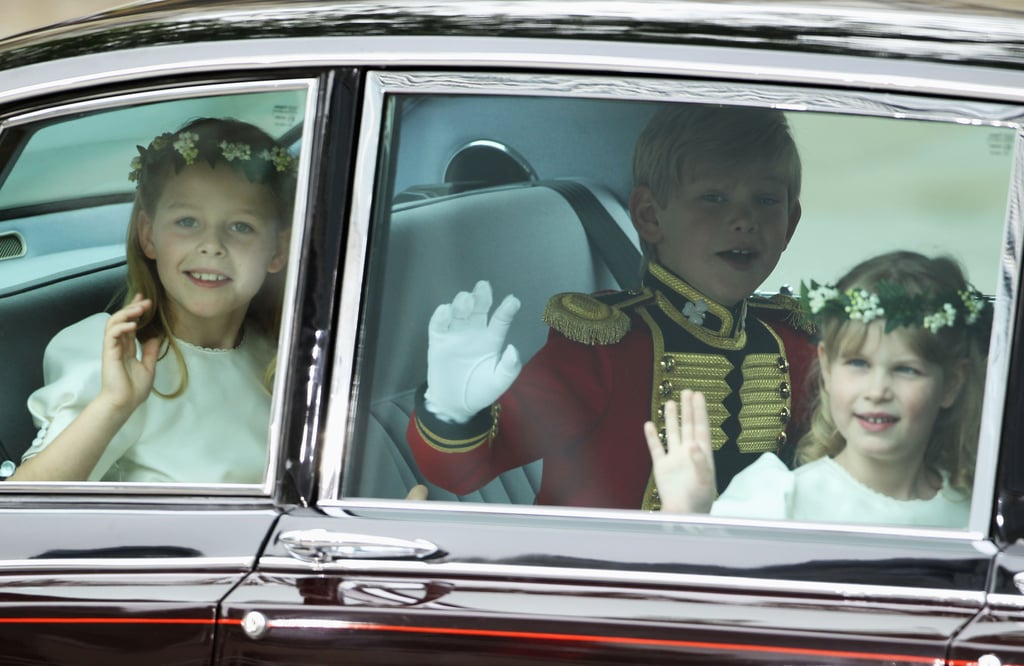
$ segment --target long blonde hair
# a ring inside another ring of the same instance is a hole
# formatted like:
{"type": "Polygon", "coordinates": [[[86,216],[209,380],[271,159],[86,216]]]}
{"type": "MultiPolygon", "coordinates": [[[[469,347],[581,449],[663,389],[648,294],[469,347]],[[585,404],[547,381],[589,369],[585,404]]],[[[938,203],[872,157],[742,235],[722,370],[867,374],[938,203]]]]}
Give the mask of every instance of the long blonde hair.
{"type": "MultiPolygon", "coordinates": [[[[184,165],[180,151],[167,148],[175,137],[190,135],[199,147],[199,158],[211,164],[226,165],[243,173],[252,181],[268,187],[276,204],[279,232],[286,232],[292,215],[295,190],[294,169],[290,167],[285,147],[254,125],[233,119],[201,118],[188,122],[176,132],[160,135],[145,149],[140,148],[140,157],[133,162],[132,179],[137,181],[137,190],[127,229],[126,242],[127,277],[122,304],[127,305],[137,293],[153,301],[153,306],[139,319],[136,337],[141,343],[157,337],[166,344],[161,354],[174,353],[182,382],[175,390],[166,394],[153,390],[157,395],[167,398],[181,396],[188,384],[188,372],[181,350],[173,335],[165,304],[167,296],[159,278],[155,261],[146,256],[140,241],[140,220],[143,214],[152,218],[166,184],[184,165]],[[250,154],[259,158],[244,162],[225,159],[219,147],[225,145],[248,146],[250,154]],[[277,168],[283,164],[290,168],[277,168]]],[[[279,280],[267,279],[251,303],[246,318],[246,326],[253,326],[269,337],[276,338],[280,323],[283,290],[279,280]]],[[[269,391],[277,358],[267,368],[262,380],[264,387],[269,391]]]]}
{"type": "MultiPolygon", "coordinates": [[[[925,463],[928,467],[948,473],[950,486],[969,493],[973,480],[985,371],[985,349],[989,333],[980,326],[967,326],[962,323],[933,332],[921,326],[900,328],[912,350],[922,358],[942,367],[944,377],[949,377],[957,364],[965,361],[963,382],[957,397],[950,407],[941,410],[932,430],[931,439],[925,453],[925,463]]],[[[950,257],[929,258],[915,252],[895,251],[866,260],[847,273],[835,286],[840,291],[855,288],[875,292],[879,282],[902,285],[908,295],[954,293],[967,290],[968,284],[958,263],[950,257]]],[[[824,389],[820,362],[814,361],[811,380],[818,389],[812,405],[810,429],[797,445],[796,464],[803,464],[825,456],[834,457],[845,448],[846,443],[832,418],[828,393],[824,389]]],[[[835,316],[824,318],[818,326],[828,363],[843,352],[861,347],[867,335],[867,326],[857,321],[835,316]]]]}

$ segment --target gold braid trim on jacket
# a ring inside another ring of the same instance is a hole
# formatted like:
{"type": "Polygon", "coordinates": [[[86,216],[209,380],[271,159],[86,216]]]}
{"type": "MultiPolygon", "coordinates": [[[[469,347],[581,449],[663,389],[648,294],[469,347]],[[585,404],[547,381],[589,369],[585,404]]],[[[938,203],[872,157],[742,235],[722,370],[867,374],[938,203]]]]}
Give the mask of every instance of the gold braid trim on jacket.
{"type": "Polygon", "coordinates": [[[617,307],[609,305],[591,296],[581,293],[568,292],[555,295],[547,303],[542,318],[546,324],[574,342],[590,345],[606,345],[616,343],[623,339],[630,328],[630,318],[617,307]]]}

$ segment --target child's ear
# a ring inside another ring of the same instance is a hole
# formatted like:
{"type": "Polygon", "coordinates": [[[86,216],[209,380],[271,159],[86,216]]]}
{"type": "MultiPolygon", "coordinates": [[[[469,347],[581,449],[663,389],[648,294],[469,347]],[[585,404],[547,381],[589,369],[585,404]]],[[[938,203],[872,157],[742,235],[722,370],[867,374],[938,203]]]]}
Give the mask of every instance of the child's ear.
{"type": "Polygon", "coordinates": [[[276,273],[282,270],[286,264],[290,242],[290,232],[287,230],[279,233],[277,237],[276,250],[272,256],[267,268],[267,273],[276,273]]]}
{"type": "Polygon", "coordinates": [[[817,347],[817,354],[821,377],[823,386],[823,390],[827,393],[830,389],[831,378],[830,374],[831,370],[828,360],[827,354],[823,343],[819,343],[817,347]]]}
{"type": "Polygon", "coordinates": [[[968,370],[968,361],[965,359],[960,359],[951,369],[948,377],[945,378],[941,406],[943,408],[949,408],[956,402],[965,383],[968,370]]]}
{"type": "Polygon", "coordinates": [[[789,214],[788,226],[786,236],[787,245],[793,236],[802,215],[802,208],[798,199],[791,207],[789,214]]]}
{"type": "Polygon", "coordinates": [[[629,202],[631,220],[641,239],[649,243],[656,244],[661,241],[662,231],[657,218],[658,205],[650,188],[646,186],[636,186],[632,190],[629,202]]]}
{"type": "Polygon", "coordinates": [[[152,241],[152,222],[146,213],[140,210],[137,219],[138,239],[140,247],[147,258],[155,260],[156,256],[155,247],[152,241]]]}

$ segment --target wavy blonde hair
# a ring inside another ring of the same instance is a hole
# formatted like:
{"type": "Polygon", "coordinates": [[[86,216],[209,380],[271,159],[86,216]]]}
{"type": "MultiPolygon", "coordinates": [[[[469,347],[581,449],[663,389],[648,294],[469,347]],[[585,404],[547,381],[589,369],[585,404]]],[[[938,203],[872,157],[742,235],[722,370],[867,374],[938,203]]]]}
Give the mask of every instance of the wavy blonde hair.
{"type": "MultiPolygon", "coordinates": [[[[989,331],[960,324],[940,329],[936,334],[923,327],[900,328],[914,353],[942,368],[944,377],[949,377],[957,365],[964,361],[964,379],[957,398],[949,408],[942,409],[933,427],[931,440],[925,452],[925,464],[936,471],[942,470],[949,474],[950,485],[960,491],[970,492],[975,468],[985,370],[985,352],[989,331]]],[[[960,265],[950,257],[929,258],[914,252],[899,251],[876,256],[857,265],[835,285],[841,291],[856,287],[873,292],[880,282],[901,284],[909,294],[948,293],[966,290],[968,285],[960,265]]],[[[813,403],[809,432],[797,443],[796,465],[804,464],[825,456],[836,457],[847,445],[832,418],[829,397],[824,388],[820,362],[815,360],[810,381],[818,388],[813,403]]],[[[831,317],[820,322],[819,333],[828,363],[845,351],[860,349],[867,335],[867,325],[845,318],[831,317]]]]}
{"type": "MultiPolygon", "coordinates": [[[[633,187],[648,187],[659,206],[665,207],[684,179],[697,168],[732,169],[747,165],[767,165],[780,168],[786,178],[790,212],[799,201],[802,178],[802,163],[785,114],[781,111],[766,108],[687,103],[670,103],[659,110],[649,119],[635,145],[633,159],[633,187]]],[[[656,258],[653,245],[641,239],[645,270],[648,262],[656,258]]]]}
{"type": "MultiPolygon", "coordinates": [[[[155,394],[165,398],[174,398],[183,394],[188,382],[188,371],[180,348],[172,334],[172,326],[167,314],[165,290],[159,279],[155,261],[146,256],[140,243],[140,220],[143,213],[152,219],[166,184],[179,168],[174,162],[174,154],[169,151],[141,162],[138,174],[138,185],[126,235],[126,253],[127,277],[122,302],[127,306],[136,294],[152,300],[153,306],[139,319],[136,337],[140,342],[159,337],[166,345],[160,354],[173,353],[182,379],[178,387],[167,395],[153,389],[155,394]]],[[[200,118],[183,125],[177,132],[191,132],[209,141],[249,144],[254,154],[263,150],[284,149],[273,138],[254,125],[233,119],[200,118]]],[[[253,326],[274,340],[278,336],[283,298],[283,285],[275,273],[268,277],[250,305],[245,326],[253,326]]],[[[270,168],[261,173],[245,173],[250,180],[265,186],[270,190],[277,207],[277,221],[282,242],[287,242],[287,233],[293,210],[296,183],[293,174],[270,168]]],[[[276,356],[266,370],[262,379],[263,386],[269,393],[276,365],[276,356]]],[[[211,164],[236,166],[221,156],[214,156],[211,164]]]]}

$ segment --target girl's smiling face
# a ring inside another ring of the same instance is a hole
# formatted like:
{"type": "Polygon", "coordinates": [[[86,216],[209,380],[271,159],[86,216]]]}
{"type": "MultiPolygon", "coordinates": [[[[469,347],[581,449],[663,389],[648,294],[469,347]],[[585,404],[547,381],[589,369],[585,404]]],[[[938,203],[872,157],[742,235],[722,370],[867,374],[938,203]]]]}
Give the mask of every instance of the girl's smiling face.
{"type": "Polygon", "coordinates": [[[142,216],[139,227],[139,240],[145,256],[155,261],[160,281],[166,293],[170,322],[177,337],[200,346],[227,348],[234,346],[250,303],[269,274],[284,268],[286,247],[271,189],[263,185],[251,182],[242,174],[223,164],[213,167],[205,163],[198,163],[170,176],[157,202],[152,217],[142,216]]]}
{"type": "Polygon", "coordinates": [[[957,397],[961,383],[957,377],[947,376],[940,365],[922,358],[908,343],[907,328],[898,328],[888,333],[884,332],[885,320],[876,320],[867,326],[861,345],[839,349],[830,359],[823,345],[819,345],[819,358],[825,390],[828,395],[832,419],[847,445],[840,456],[880,462],[920,465],[932,436],[934,425],[941,409],[951,406],[957,397]]]}

